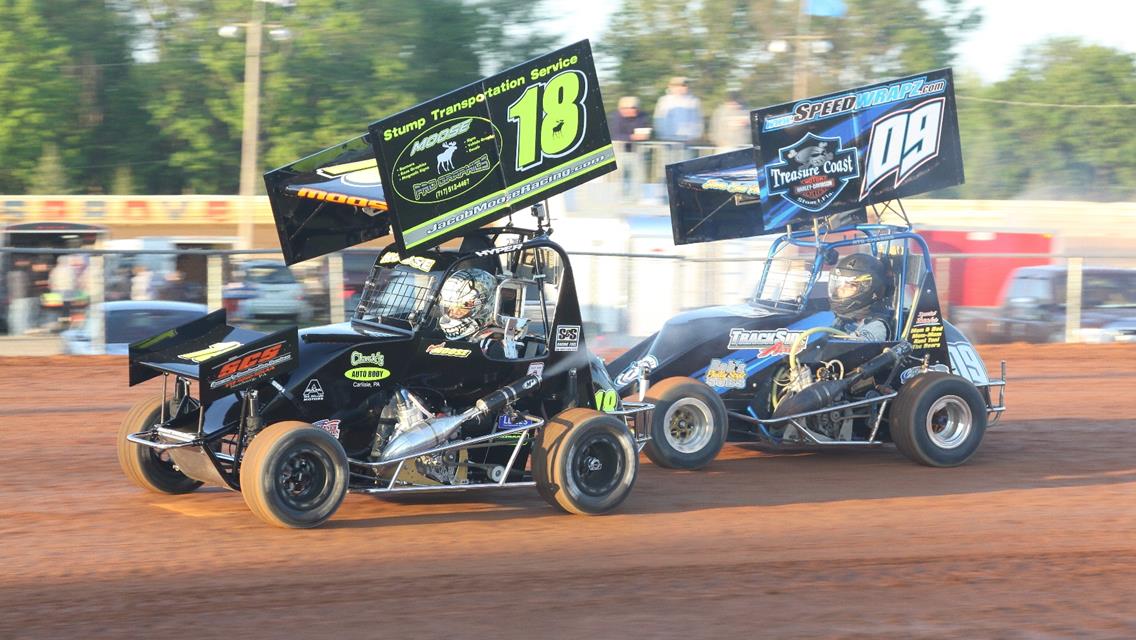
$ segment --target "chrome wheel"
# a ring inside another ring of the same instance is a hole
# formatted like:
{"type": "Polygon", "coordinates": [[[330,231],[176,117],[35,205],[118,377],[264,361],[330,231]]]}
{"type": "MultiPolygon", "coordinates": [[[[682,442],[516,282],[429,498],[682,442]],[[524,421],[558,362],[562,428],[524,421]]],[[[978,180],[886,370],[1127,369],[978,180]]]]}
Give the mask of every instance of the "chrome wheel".
{"type": "Polygon", "coordinates": [[[939,398],[934,402],[928,411],[926,429],[932,443],[943,449],[953,449],[964,443],[970,434],[973,426],[973,417],[968,403],[957,395],[947,395],[939,398]]]}
{"type": "Polygon", "coordinates": [[[698,398],[689,397],[677,400],[668,408],[664,416],[664,434],[668,444],[678,452],[687,454],[699,452],[710,442],[714,435],[713,415],[709,406],[698,398]]]}

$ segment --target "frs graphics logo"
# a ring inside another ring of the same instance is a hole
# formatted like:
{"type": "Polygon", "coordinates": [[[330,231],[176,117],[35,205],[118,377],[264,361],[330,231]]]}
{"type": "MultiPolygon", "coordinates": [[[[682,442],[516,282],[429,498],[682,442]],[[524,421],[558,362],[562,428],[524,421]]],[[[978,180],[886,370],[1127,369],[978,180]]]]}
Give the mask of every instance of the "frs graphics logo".
{"type": "Polygon", "coordinates": [[[824,209],[838,196],[848,182],[860,176],[857,150],[853,147],[845,150],[839,137],[824,138],[808,133],[796,143],[779,151],[780,162],[765,166],[770,195],[779,195],[789,202],[803,209],[814,212],[824,209]]]}
{"type": "Polygon", "coordinates": [[[900,187],[920,166],[939,156],[945,98],[935,98],[908,109],[897,111],[874,123],[866,153],[865,175],[861,185],[860,200],[864,199],[874,188],[894,175],[893,189],[900,187]]]}
{"type": "Polygon", "coordinates": [[[787,355],[793,343],[803,332],[799,330],[791,330],[783,328],[772,330],[751,330],[735,328],[730,330],[730,340],[727,348],[732,350],[753,348],[759,350],[757,356],[761,358],[787,355]]]}

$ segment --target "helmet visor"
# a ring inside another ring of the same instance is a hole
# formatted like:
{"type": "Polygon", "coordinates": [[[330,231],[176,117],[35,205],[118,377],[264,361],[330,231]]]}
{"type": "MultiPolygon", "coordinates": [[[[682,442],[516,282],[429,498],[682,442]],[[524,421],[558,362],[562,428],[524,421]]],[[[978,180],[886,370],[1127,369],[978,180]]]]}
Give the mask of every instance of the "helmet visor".
{"type": "Polygon", "coordinates": [[[869,274],[842,274],[834,272],[829,275],[828,291],[830,299],[841,300],[851,299],[870,290],[873,277],[869,274]]]}
{"type": "Polygon", "coordinates": [[[455,320],[459,320],[469,316],[476,301],[469,301],[467,302],[457,302],[443,305],[443,311],[445,315],[455,320]]]}

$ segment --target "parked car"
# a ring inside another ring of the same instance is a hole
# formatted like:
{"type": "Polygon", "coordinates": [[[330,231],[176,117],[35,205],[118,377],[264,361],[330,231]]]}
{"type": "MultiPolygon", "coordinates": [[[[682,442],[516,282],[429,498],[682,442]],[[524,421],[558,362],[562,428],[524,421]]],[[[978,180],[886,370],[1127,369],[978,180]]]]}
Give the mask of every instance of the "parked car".
{"type": "Polygon", "coordinates": [[[207,312],[207,305],[183,302],[157,301],[115,301],[97,305],[81,324],[60,334],[65,354],[82,355],[108,354],[115,355],[127,355],[129,344],[204,316],[207,312]],[[99,321],[106,327],[104,349],[94,348],[92,337],[98,329],[99,321]]]}
{"type": "Polygon", "coordinates": [[[283,262],[271,260],[253,260],[242,264],[240,282],[226,291],[225,298],[239,298],[234,308],[236,320],[255,322],[260,321],[284,321],[299,324],[309,321],[311,312],[303,286],[283,262]]]}
{"type": "MultiPolygon", "coordinates": [[[[1066,296],[1068,276],[1067,267],[1063,265],[1021,267],[1013,272],[1003,289],[998,306],[991,308],[956,309],[958,316],[977,342],[991,343],[1020,341],[1033,342],[1057,342],[1066,340],[1066,296]]],[[[1136,270],[1112,267],[1084,267],[1082,271],[1082,296],[1078,339],[1087,342],[1136,342],[1136,270]]]]}

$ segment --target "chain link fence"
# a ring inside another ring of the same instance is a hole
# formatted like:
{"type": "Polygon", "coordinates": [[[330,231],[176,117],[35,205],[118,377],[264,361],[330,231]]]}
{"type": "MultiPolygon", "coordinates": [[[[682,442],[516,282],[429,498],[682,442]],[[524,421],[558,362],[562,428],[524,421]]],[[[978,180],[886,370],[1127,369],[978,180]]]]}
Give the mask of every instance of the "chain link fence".
{"type": "MultiPolygon", "coordinates": [[[[0,249],[0,327],[4,336],[0,354],[19,353],[20,339],[51,343],[61,353],[121,352],[126,343],[148,336],[163,318],[225,308],[232,323],[264,331],[294,324],[309,326],[348,320],[379,250],[351,250],[285,268],[278,251],[116,251],[49,249],[0,249]]],[[[979,344],[1005,342],[1136,342],[1136,255],[1097,257],[1050,254],[946,254],[932,258],[945,316],[979,344]]],[[[740,245],[731,247],[701,247],[695,254],[571,252],[580,302],[590,342],[600,350],[624,348],[655,331],[675,313],[706,306],[740,304],[752,295],[764,263],[753,249],[740,245]]]]}

